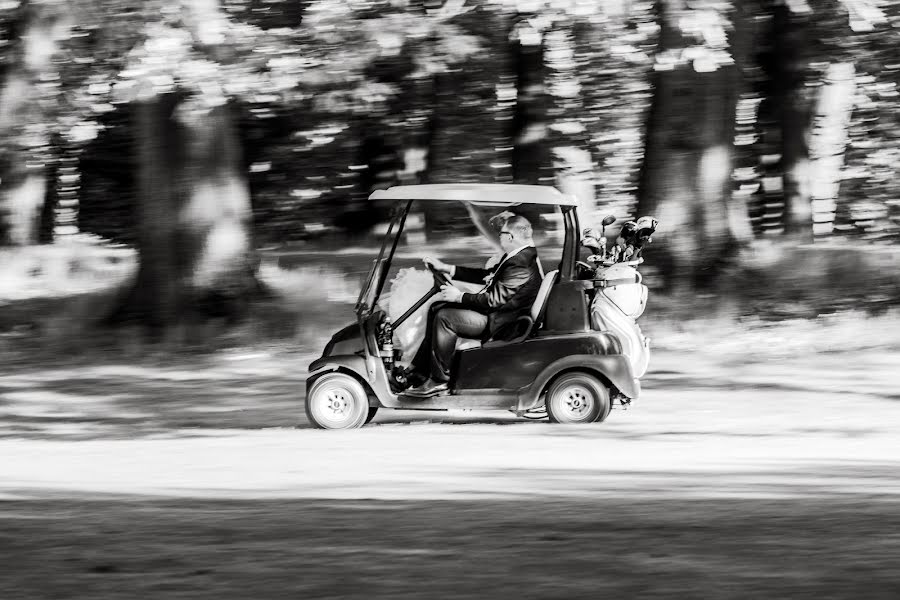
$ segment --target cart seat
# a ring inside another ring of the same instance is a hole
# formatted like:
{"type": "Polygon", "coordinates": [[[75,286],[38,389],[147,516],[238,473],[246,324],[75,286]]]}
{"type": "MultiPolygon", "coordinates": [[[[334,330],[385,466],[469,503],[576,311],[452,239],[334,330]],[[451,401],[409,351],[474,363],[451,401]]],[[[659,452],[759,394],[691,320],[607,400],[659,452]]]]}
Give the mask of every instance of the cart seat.
{"type": "Polygon", "coordinates": [[[530,316],[533,324],[538,324],[543,314],[547,299],[558,274],[558,270],[554,270],[547,273],[544,277],[531,309],[530,316]]]}
{"type": "MultiPolygon", "coordinates": [[[[546,273],[531,308],[529,315],[520,317],[517,322],[520,326],[524,325],[524,331],[511,340],[491,340],[486,343],[490,345],[497,345],[525,340],[532,332],[535,328],[540,326],[547,299],[558,274],[558,269],[550,272],[546,273]]],[[[481,340],[464,338],[461,338],[457,341],[456,350],[459,351],[482,347],[481,340]]]]}

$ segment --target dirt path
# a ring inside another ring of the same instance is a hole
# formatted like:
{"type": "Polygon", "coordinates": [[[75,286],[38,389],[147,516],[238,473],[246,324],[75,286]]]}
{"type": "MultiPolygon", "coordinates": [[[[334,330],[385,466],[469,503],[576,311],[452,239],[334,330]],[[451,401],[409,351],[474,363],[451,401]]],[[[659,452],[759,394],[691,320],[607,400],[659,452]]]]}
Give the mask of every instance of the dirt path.
{"type": "Polygon", "coordinates": [[[369,427],[347,433],[307,429],[301,407],[304,356],[234,353],[179,367],[112,365],[21,370],[0,379],[0,598],[464,598],[726,597],[895,598],[900,592],[900,465],[896,429],[900,414],[896,369],[900,355],[875,351],[751,361],[696,354],[689,363],[675,353],[657,353],[644,397],[629,411],[616,410],[603,425],[565,428],[488,413],[383,413],[369,427]]]}

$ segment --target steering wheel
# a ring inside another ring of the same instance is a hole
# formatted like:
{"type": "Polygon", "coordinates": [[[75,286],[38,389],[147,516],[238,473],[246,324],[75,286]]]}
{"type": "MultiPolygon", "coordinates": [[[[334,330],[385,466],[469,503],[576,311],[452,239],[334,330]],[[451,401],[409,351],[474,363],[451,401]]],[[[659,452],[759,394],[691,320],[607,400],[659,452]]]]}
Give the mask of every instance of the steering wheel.
{"type": "Polygon", "coordinates": [[[441,291],[441,286],[446,285],[452,285],[449,278],[443,273],[434,268],[433,266],[426,263],[426,266],[432,274],[434,281],[433,287],[429,290],[399,318],[394,320],[393,325],[395,329],[431,298],[441,291]]]}
{"type": "Polygon", "coordinates": [[[426,263],[426,267],[428,268],[432,275],[434,279],[435,283],[435,290],[439,291],[442,285],[452,285],[450,279],[442,272],[438,270],[432,265],[426,263]]]}

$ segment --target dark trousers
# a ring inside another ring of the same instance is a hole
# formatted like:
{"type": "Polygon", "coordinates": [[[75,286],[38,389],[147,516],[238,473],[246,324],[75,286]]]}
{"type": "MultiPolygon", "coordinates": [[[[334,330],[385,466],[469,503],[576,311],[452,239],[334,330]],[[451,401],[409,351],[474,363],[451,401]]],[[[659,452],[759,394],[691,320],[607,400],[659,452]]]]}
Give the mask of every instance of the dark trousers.
{"type": "Polygon", "coordinates": [[[449,382],[451,363],[456,347],[458,337],[481,339],[488,328],[488,317],[482,313],[463,308],[459,304],[440,302],[430,305],[425,336],[411,364],[416,371],[423,374],[428,374],[435,382],[449,382]]]}

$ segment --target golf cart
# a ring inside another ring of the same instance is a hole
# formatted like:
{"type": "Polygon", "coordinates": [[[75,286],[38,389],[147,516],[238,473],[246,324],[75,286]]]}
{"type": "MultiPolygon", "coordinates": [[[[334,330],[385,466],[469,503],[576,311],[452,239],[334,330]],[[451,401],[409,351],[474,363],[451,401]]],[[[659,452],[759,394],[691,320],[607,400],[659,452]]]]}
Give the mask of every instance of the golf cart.
{"type": "Polygon", "coordinates": [[[338,331],[328,342],[322,356],[310,365],[307,383],[306,413],[313,426],[329,429],[358,428],[369,422],[380,408],[427,410],[472,409],[502,409],[523,417],[544,418],[561,423],[603,422],[615,401],[625,406],[640,395],[640,384],[631,360],[623,351],[627,343],[591,315],[592,299],[606,288],[636,286],[646,290],[634,268],[614,279],[583,275],[576,199],[547,186],[493,184],[437,184],[400,186],[374,192],[369,200],[393,202],[395,209],[380,250],[355,305],[356,322],[338,331]],[[403,394],[409,386],[400,363],[404,356],[395,346],[395,332],[407,319],[428,309],[424,306],[448,280],[441,272],[432,271],[433,287],[393,321],[380,303],[393,261],[399,260],[398,245],[407,243],[406,260],[415,254],[420,267],[423,249],[411,241],[405,228],[419,218],[409,219],[413,205],[435,210],[453,203],[486,210],[530,211],[547,216],[558,227],[558,263],[552,262],[540,240],[535,243],[547,269],[529,315],[520,318],[512,335],[504,335],[504,339],[461,340],[453,360],[448,394],[422,398],[403,394]]]}

